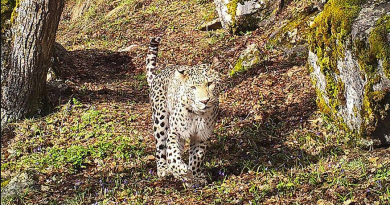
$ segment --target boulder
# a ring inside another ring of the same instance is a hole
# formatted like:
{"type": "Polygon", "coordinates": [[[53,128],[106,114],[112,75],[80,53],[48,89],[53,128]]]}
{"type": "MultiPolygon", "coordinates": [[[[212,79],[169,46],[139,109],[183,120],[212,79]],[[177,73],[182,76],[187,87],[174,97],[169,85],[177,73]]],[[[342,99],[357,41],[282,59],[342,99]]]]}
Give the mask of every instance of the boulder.
{"type": "Polygon", "coordinates": [[[220,19],[216,18],[218,19],[211,20],[213,21],[206,22],[201,25],[196,29],[198,29],[202,31],[206,31],[213,30],[221,29],[222,27],[220,19]]]}
{"type": "Polygon", "coordinates": [[[219,17],[223,28],[229,30],[234,33],[239,32],[237,31],[253,30],[257,28],[259,23],[260,22],[270,16],[274,11],[278,9],[282,1],[280,0],[275,1],[267,0],[214,0],[219,17]]]}
{"type": "MultiPolygon", "coordinates": [[[[267,27],[271,26],[275,29],[269,29],[273,32],[268,35],[268,40],[267,45],[280,51],[284,51],[284,55],[288,57],[289,62],[294,63],[299,63],[308,58],[308,35],[311,31],[310,26],[314,19],[316,17],[327,1],[323,0],[314,0],[310,3],[303,3],[299,6],[295,6],[295,3],[285,6],[288,12],[283,18],[279,18],[271,17],[266,20],[262,21],[260,25],[262,27],[267,27]]],[[[286,3],[286,1],[282,1],[282,2],[286,3]]]]}
{"type": "Polygon", "coordinates": [[[308,62],[313,84],[316,89],[318,108],[354,136],[370,136],[375,140],[379,140],[382,145],[390,144],[390,45],[389,41],[390,25],[390,2],[386,0],[370,0],[364,1],[346,0],[330,0],[324,7],[323,11],[316,17],[311,27],[312,30],[309,37],[309,53],[308,62]]]}
{"type": "Polygon", "coordinates": [[[240,73],[250,69],[256,66],[260,63],[261,58],[260,51],[257,45],[255,44],[250,44],[240,55],[238,60],[237,60],[236,64],[233,69],[233,70],[230,71],[230,76],[233,76],[237,74],[238,73],[240,73]]]}
{"type": "Polygon", "coordinates": [[[23,194],[29,188],[34,184],[34,181],[30,175],[25,172],[24,172],[17,175],[10,180],[6,186],[1,188],[1,198],[5,198],[15,196],[19,196],[23,194]]]}
{"type": "Polygon", "coordinates": [[[324,9],[324,5],[326,4],[328,0],[314,0],[312,1],[313,7],[313,8],[318,9],[320,11],[322,11],[324,9]]]}

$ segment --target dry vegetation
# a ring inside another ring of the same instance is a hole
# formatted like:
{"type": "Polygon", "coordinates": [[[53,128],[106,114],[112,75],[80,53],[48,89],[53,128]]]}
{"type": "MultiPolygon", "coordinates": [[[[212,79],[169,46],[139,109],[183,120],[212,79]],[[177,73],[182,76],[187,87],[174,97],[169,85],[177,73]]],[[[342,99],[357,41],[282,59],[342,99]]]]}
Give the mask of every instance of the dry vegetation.
{"type": "Polygon", "coordinates": [[[1,159],[1,173],[2,187],[16,174],[24,171],[33,175],[37,182],[22,195],[1,200],[3,204],[214,204],[389,204],[390,190],[390,153],[388,148],[378,148],[370,151],[361,145],[361,141],[343,132],[317,112],[314,93],[306,66],[306,54],[297,55],[292,58],[268,40],[268,36],[285,23],[283,19],[304,8],[309,1],[293,1],[276,17],[274,25],[233,36],[224,30],[200,31],[195,28],[204,22],[216,18],[212,0],[171,1],[157,0],[119,0],[113,1],[89,0],[89,4],[83,4],[81,0],[68,0],[57,35],[57,41],[67,48],[70,60],[63,72],[68,88],[61,91],[54,89],[50,94],[57,107],[56,111],[48,116],[20,121],[13,124],[7,135],[2,136],[1,159]],[[159,65],[163,67],[172,64],[194,65],[200,63],[218,63],[225,82],[220,101],[221,113],[206,159],[206,168],[209,183],[206,187],[188,188],[171,178],[161,179],[157,178],[154,156],[154,140],[151,134],[150,112],[144,64],[149,37],[157,35],[163,39],[159,55],[159,65]],[[230,77],[228,75],[241,51],[250,43],[256,43],[262,50],[263,61],[259,66],[245,73],[230,77]],[[128,51],[118,52],[126,47],[128,51]]]}

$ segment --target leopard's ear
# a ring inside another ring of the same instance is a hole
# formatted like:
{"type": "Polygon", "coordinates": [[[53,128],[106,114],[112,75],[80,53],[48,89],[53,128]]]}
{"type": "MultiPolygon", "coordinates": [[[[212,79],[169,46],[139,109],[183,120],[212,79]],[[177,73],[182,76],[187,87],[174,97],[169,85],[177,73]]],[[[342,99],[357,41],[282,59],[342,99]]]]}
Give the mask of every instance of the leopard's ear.
{"type": "Polygon", "coordinates": [[[183,75],[185,75],[187,73],[185,68],[180,66],[181,67],[177,67],[176,70],[177,72],[183,75]]]}
{"type": "Polygon", "coordinates": [[[187,69],[186,71],[185,67],[179,66],[181,67],[177,67],[175,73],[176,78],[181,79],[186,79],[188,74],[187,69]]]}

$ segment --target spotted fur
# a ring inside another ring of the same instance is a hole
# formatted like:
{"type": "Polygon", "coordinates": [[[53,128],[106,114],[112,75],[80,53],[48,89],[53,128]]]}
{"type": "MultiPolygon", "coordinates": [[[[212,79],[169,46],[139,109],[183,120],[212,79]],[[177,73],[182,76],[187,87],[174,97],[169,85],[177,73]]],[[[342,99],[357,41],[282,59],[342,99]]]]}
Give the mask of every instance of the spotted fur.
{"type": "Polygon", "coordinates": [[[158,74],[156,74],[156,59],[160,38],[151,38],[150,43],[150,52],[146,60],[147,66],[147,75],[150,88],[150,97],[153,114],[152,118],[153,122],[153,131],[156,143],[157,174],[161,177],[172,174],[177,178],[192,180],[204,180],[202,166],[206,150],[208,140],[212,134],[214,128],[219,106],[220,78],[218,73],[205,64],[194,66],[177,66],[167,67],[158,74]],[[185,140],[190,140],[189,162],[187,165],[183,160],[182,154],[185,140]]]}
{"type": "Polygon", "coordinates": [[[147,79],[147,81],[150,88],[151,84],[151,83],[153,79],[156,75],[156,67],[158,51],[158,46],[161,40],[161,38],[157,37],[155,38],[151,38],[150,40],[149,51],[148,55],[146,59],[147,79]]]}

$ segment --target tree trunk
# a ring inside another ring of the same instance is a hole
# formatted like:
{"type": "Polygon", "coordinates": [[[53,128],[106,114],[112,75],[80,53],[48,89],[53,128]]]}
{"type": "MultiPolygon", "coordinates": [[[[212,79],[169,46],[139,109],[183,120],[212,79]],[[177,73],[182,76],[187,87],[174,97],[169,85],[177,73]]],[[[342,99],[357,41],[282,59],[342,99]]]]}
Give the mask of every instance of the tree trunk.
{"type": "Polygon", "coordinates": [[[6,123],[27,117],[31,117],[44,114],[51,107],[48,100],[46,90],[46,77],[50,62],[51,54],[60,17],[64,4],[64,0],[20,0],[13,12],[11,25],[8,31],[2,31],[1,74],[1,124],[2,129],[6,123]]]}

